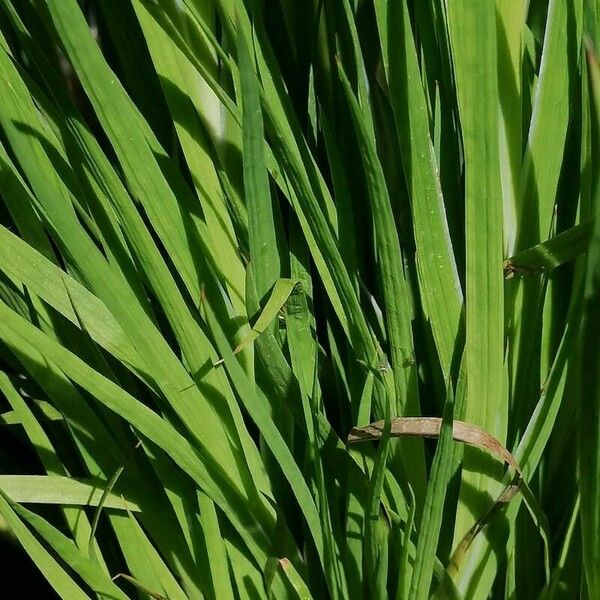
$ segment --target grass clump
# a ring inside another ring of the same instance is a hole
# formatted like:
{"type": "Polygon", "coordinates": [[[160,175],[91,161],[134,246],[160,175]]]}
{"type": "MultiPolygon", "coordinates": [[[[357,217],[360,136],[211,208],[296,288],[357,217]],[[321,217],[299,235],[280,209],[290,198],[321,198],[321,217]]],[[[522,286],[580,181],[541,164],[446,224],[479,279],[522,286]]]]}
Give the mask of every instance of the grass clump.
{"type": "Polygon", "coordinates": [[[0,4],[0,428],[0,515],[60,598],[249,598],[600,598],[600,464],[598,143],[600,69],[596,53],[599,10],[596,0],[469,1],[356,0],[3,0],[0,4]]]}

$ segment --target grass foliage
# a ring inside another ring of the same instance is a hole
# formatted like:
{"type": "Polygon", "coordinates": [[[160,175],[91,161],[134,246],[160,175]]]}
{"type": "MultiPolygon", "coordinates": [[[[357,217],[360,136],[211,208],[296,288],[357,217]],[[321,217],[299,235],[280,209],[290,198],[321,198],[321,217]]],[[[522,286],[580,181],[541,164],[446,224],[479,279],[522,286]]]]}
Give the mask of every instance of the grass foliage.
{"type": "Polygon", "coordinates": [[[265,599],[600,598],[600,127],[600,66],[594,50],[600,40],[600,2],[587,0],[0,0],[0,513],[5,525],[61,598],[265,599]],[[346,445],[349,431],[371,435],[361,444],[346,445]],[[435,420],[399,421],[395,417],[439,417],[435,420]]]}

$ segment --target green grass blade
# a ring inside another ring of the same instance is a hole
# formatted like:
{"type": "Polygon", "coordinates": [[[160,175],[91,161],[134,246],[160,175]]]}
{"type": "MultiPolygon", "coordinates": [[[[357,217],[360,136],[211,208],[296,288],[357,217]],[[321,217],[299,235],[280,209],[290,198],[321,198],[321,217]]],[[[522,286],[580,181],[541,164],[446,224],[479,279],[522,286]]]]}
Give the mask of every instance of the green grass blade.
{"type": "MultiPolygon", "coordinates": [[[[466,301],[466,343],[467,393],[464,418],[467,422],[481,426],[503,442],[506,435],[508,409],[504,383],[504,322],[502,261],[503,251],[503,218],[501,181],[499,163],[496,45],[496,26],[492,1],[475,0],[466,4],[448,3],[448,24],[453,54],[454,70],[465,158],[466,301]]],[[[455,540],[460,539],[472,521],[485,511],[489,492],[496,496],[498,485],[492,485],[483,473],[489,459],[474,451],[465,449],[462,491],[455,527],[455,540]]],[[[480,537],[469,553],[474,565],[480,557],[481,547],[480,537]]]]}
{"type": "Polygon", "coordinates": [[[454,458],[452,449],[453,441],[454,397],[451,386],[449,386],[442,424],[434,458],[432,463],[423,512],[423,519],[418,538],[409,594],[406,598],[413,598],[417,600],[429,598],[434,559],[436,555],[446,493],[451,473],[454,466],[454,458]]]}
{"type": "Polygon", "coordinates": [[[387,597],[387,541],[384,536],[378,535],[381,527],[381,500],[385,478],[386,466],[391,444],[391,410],[395,392],[391,381],[392,373],[383,373],[386,391],[386,410],[384,426],[374,462],[370,480],[369,493],[364,523],[364,557],[367,583],[370,597],[380,599],[387,597]]]}
{"type": "Polygon", "coordinates": [[[249,44],[245,37],[245,33],[239,25],[240,34],[237,39],[237,50],[239,62],[243,116],[243,159],[245,199],[248,207],[249,223],[250,263],[259,300],[261,300],[279,277],[281,269],[276,233],[275,219],[264,153],[264,131],[260,98],[260,91],[252,55],[253,44],[249,44]]]}
{"type": "Polygon", "coordinates": [[[545,271],[549,271],[575,258],[586,251],[589,244],[591,229],[590,223],[581,223],[531,248],[522,251],[508,259],[504,264],[505,277],[511,277],[515,275],[534,275],[545,271]]]}
{"type": "Polygon", "coordinates": [[[98,526],[99,520],[108,497],[124,470],[124,466],[117,469],[107,483],[97,504],[92,521],[88,545],[88,554],[92,559],[94,556],[95,549],[94,542],[94,537],[98,526]]]}
{"type": "Polygon", "coordinates": [[[220,532],[217,514],[213,501],[207,496],[200,491],[198,494],[198,501],[200,512],[200,519],[204,536],[208,557],[208,565],[215,598],[228,600],[234,597],[229,574],[229,566],[225,546],[220,532]]]}
{"type": "Polygon", "coordinates": [[[291,276],[297,283],[291,290],[286,304],[285,315],[290,362],[299,384],[307,399],[314,389],[315,365],[317,353],[317,342],[315,332],[316,322],[314,317],[312,280],[308,268],[308,250],[305,242],[301,238],[301,234],[297,225],[290,233],[290,262],[291,276]]]}
{"type": "Polygon", "coordinates": [[[297,283],[297,282],[290,279],[278,279],[273,286],[269,297],[258,317],[251,327],[250,331],[237,346],[234,352],[238,353],[259,337],[275,319],[284,306],[297,283]]]}
{"type": "Polygon", "coordinates": [[[580,502],[580,498],[578,495],[573,507],[565,533],[560,555],[555,566],[550,584],[546,586],[540,596],[540,600],[549,600],[561,597],[564,592],[575,594],[575,590],[571,589],[565,585],[563,578],[567,569],[567,562],[574,552],[573,544],[579,519],[580,502]]]}
{"type": "Polygon", "coordinates": [[[414,526],[414,521],[416,509],[414,495],[410,488],[411,500],[409,507],[409,512],[403,533],[402,546],[398,570],[398,581],[396,595],[396,600],[402,600],[409,597],[410,587],[412,577],[413,567],[409,561],[409,553],[411,542],[411,536],[414,526]]]}
{"type": "MultiPolygon", "coordinates": [[[[71,506],[98,506],[104,493],[105,482],[90,480],[75,479],[70,477],[55,475],[0,475],[0,486],[15,502],[29,504],[53,504],[71,506]]],[[[135,500],[123,494],[109,493],[104,500],[104,507],[123,510],[127,509],[138,513],[141,509],[135,500]]]]}
{"type": "Polygon", "coordinates": [[[522,155],[522,135],[523,113],[522,88],[523,76],[522,64],[524,27],[527,14],[527,2],[523,0],[507,3],[500,0],[496,0],[495,4],[497,28],[498,78],[502,84],[498,87],[500,110],[499,136],[504,218],[504,246],[507,253],[511,255],[514,251],[518,226],[517,215],[519,204],[519,184],[522,155]]]}
{"type": "MultiPolygon", "coordinates": [[[[569,74],[573,72],[573,59],[567,49],[569,12],[573,12],[577,3],[551,0],[549,4],[541,64],[521,173],[520,186],[520,205],[518,211],[519,230],[516,249],[520,250],[537,243],[549,235],[565,141],[569,116],[568,98],[569,88],[569,74]]],[[[577,40],[572,41],[578,45],[577,40]]]]}
{"type": "Polygon", "coordinates": [[[277,560],[278,564],[289,582],[295,593],[298,600],[311,600],[312,596],[309,590],[290,561],[284,558],[277,560]]]}

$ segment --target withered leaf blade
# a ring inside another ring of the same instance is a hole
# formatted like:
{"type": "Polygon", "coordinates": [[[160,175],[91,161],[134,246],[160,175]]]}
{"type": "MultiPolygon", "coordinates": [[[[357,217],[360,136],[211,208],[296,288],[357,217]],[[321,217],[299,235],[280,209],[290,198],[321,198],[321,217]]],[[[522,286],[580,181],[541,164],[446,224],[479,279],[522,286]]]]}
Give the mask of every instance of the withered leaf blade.
{"type": "MultiPolygon", "coordinates": [[[[485,450],[501,459],[518,473],[520,479],[522,472],[520,467],[514,457],[502,444],[499,440],[480,427],[462,421],[454,420],[453,425],[453,440],[485,450]]],[[[442,419],[438,417],[397,417],[391,420],[391,437],[397,437],[408,436],[412,437],[435,438],[439,437],[442,423],[442,419]]],[[[353,428],[348,435],[347,444],[378,440],[381,437],[385,421],[378,421],[361,428],[353,428]]]]}

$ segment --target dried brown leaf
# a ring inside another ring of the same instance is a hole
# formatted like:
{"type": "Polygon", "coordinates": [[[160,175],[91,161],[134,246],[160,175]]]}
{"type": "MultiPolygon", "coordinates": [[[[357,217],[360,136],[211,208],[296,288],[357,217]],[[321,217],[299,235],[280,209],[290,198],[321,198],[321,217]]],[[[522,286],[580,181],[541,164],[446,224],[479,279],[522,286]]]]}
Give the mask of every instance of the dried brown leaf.
{"type": "MultiPolygon", "coordinates": [[[[516,471],[520,477],[522,472],[517,462],[512,455],[502,444],[499,440],[480,427],[466,423],[462,421],[454,420],[453,425],[453,440],[479,448],[484,449],[501,459],[516,471]]],[[[433,438],[439,437],[443,419],[436,417],[399,417],[392,419],[391,437],[399,437],[403,436],[433,438]]],[[[378,421],[364,427],[352,429],[347,440],[347,444],[376,440],[381,437],[385,421],[378,421]]]]}

